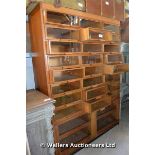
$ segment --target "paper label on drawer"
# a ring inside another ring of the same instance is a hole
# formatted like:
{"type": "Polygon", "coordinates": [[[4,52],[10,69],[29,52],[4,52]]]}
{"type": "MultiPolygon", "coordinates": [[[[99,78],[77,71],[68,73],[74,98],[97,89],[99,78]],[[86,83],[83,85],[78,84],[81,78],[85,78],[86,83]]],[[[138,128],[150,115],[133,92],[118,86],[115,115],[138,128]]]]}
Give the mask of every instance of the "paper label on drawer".
{"type": "Polygon", "coordinates": [[[103,38],[103,34],[99,34],[99,38],[103,38]]]}

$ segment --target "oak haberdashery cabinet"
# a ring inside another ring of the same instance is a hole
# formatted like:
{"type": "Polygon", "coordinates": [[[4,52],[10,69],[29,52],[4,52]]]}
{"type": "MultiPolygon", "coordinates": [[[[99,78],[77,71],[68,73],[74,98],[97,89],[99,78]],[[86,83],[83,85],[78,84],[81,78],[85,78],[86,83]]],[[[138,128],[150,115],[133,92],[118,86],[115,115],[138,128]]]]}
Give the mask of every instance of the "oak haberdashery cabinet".
{"type": "MultiPolygon", "coordinates": [[[[120,105],[120,73],[128,71],[128,65],[124,63],[122,55],[120,52],[120,21],[110,18],[105,17],[95,10],[94,14],[91,14],[94,6],[88,6],[93,4],[86,1],[87,7],[87,12],[83,12],[63,7],[55,7],[54,5],[45,3],[39,3],[29,15],[32,51],[37,53],[36,57],[33,58],[33,62],[35,73],[36,83],[37,89],[44,93],[55,100],[55,114],[52,120],[52,122],[54,133],[54,142],[62,144],[81,143],[88,143],[95,139],[98,136],[104,133],[119,123],[120,105]]],[[[55,155],[67,155],[72,154],[80,148],[67,148],[64,147],[60,148],[56,148],[55,155]]],[[[90,1],[93,2],[97,5],[96,1],[90,1]]]]}

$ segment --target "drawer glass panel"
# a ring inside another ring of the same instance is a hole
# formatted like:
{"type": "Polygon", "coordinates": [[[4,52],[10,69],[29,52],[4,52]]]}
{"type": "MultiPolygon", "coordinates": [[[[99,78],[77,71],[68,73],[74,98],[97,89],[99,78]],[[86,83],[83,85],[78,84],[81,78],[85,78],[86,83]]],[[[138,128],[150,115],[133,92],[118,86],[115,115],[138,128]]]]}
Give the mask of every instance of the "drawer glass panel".
{"type": "Polygon", "coordinates": [[[52,54],[56,53],[69,52],[81,52],[81,48],[80,43],[70,42],[50,42],[50,48],[49,46],[51,53],[52,54]]]}
{"type": "Polygon", "coordinates": [[[83,19],[80,19],[80,26],[84,28],[89,27],[95,28],[99,28],[102,29],[103,28],[103,24],[99,22],[92,21],[83,19]]]}
{"type": "Polygon", "coordinates": [[[103,77],[101,76],[99,77],[97,77],[85,79],[83,81],[83,85],[84,87],[88,87],[94,85],[100,84],[103,83],[103,77]]]}
{"type": "Polygon", "coordinates": [[[79,25],[79,21],[77,16],[73,16],[65,14],[59,13],[48,11],[47,12],[47,22],[57,23],[61,24],[74,25],[79,25]]]}
{"type": "Polygon", "coordinates": [[[79,126],[84,124],[88,122],[89,120],[88,115],[83,115],[83,116],[76,118],[63,124],[59,126],[59,131],[60,135],[69,131],[77,127],[79,127],[79,126]]]}
{"type": "Polygon", "coordinates": [[[76,69],[72,70],[62,70],[58,71],[60,70],[55,70],[53,75],[54,77],[54,81],[57,82],[69,80],[81,78],[83,77],[83,70],[81,69],[76,69]]]}
{"type": "Polygon", "coordinates": [[[92,55],[90,56],[82,56],[82,63],[85,64],[92,64],[101,63],[102,62],[101,57],[101,55],[92,55]]]}
{"type": "Polygon", "coordinates": [[[120,50],[120,46],[118,45],[105,45],[104,48],[104,52],[119,52],[120,50]]]}
{"type": "Polygon", "coordinates": [[[59,67],[66,66],[79,65],[79,57],[77,56],[57,56],[53,57],[49,57],[48,62],[49,66],[52,67],[59,67]]]}
{"type": "Polygon", "coordinates": [[[103,67],[97,66],[99,67],[85,67],[85,76],[89,76],[90,75],[103,73],[103,67]]]}
{"type": "Polygon", "coordinates": [[[99,39],[103,40],[104,38],[104,32],[100,32],[92,31],[90,29],[89,34],[89,39],[96,39],[101,40],[99,39]]]}
{"type": "Polygon", "coordinates": [[[52,27],[47,27],[47,37],[51,39],[70,39],[79,40],[79,31],[77,30],[64,29],[60,28],[52,27]]]}
{"type": "Polygon", "coordinates": [[[120,33],[120,31],[119,26],[114,25],[104,24],[104,29],[109,30],[116,33],[120,33]]]}
{"type": "Polygon", "coordinates": [[[72,94],[62,96],[60,97],[54,98],[56,101],[55,106],[58,107],[62,105],[71,103],[76,102],[81,100],[81,92],[77,92],[72,94]]]}
{"type": "Polygon", "coordinates": [[[87,100],[94,98],[98,96],[104,95],[106,91],[105,88],[106,87],[99,87],[101,88],[97,88],[92,90],[87,91],[87,100]]]}
{"type": "Polygon", "coordinates": [[[84,44],[83,47],[83,51],[86,52],[103,52],[103,48],[104,49],[102,44],[91,44],[87,43],[89,44],[84,44]]]}
{"type": "Polygon", "coordinates": [[[75,81],[73,82],[69,82],[61,84],[54,86],[52,86],[52,94],[54,95],[64,93],[70,91],[76,90],[81,88],[81,82],[79,81],[75,81]]]}

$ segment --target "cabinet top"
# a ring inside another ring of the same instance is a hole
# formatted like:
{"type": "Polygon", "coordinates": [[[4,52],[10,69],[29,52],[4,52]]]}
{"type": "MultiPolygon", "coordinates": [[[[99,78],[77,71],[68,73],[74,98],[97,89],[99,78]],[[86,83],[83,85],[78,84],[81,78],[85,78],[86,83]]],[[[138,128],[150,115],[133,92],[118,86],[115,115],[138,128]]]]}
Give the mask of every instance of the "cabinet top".
{"type": "Polygon", "coordinates": [[[46,11],[51,11],[56,12],[69,14],[75,16],[79,16],[79,17],[84,19],[96,21],[101,22],[103,22],[107,24],[112,24],[120,26],[120,21],[118,21],[118,20],[105,17],[89,13],[85,12],[72,9],[63,7],[58,7],[58,8],[51,4],[46,3],[42,2],[37,3],[35,6],[33,6],[30,5],[29,8],[32,8],[29,10],[33,10],[29,12],[31,13],[28,13],[30,16],[33,15],[34,12],[36,12],[36,10],[41,10],[39,9],[46,11]]]}
{"type": "Polygon", "coordinates": [[[48,104],[51,104],[55,102],[56,101],[50,98],[44,94],[36,90],[30,90],[26,92],[26,111],[29,111],[36,108],[44,106],[48,104]]]}

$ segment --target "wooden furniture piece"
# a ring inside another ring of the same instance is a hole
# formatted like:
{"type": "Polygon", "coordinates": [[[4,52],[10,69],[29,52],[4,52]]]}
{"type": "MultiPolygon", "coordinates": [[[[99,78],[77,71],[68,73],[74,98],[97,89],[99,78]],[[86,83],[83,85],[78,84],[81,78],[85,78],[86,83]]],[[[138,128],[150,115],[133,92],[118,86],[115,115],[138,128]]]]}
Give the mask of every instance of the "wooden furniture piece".
{"type": "MultiPolygon", "coordinates": [[[[54,132],[54,142],[63,144],[64,143],[69,145],[72,143],[78,144],[79,143],[88,143],[101,134],[105,132],[114,126],[119,123],[119,95],[120,91],[119,84],[119,73],[127,71],[121,55],[119,52],[119,31],[120,21],[105,17],[83,12],[61,7],[62,8],[56,8],[52,5],[44,3],[39,3],[29,16],[32,48],[32,51],[37,52],[38,56],[33,59],[36,76],[37,81],[36,81],[38,89],[56,100],[55,107],[55,114],[52,121],[54,132]],[[110,73],[112,77],[107,77],[110,73]]],[[[61,155],[61,154],[66,155],[71,154],[81,148],[60,147],[62,148],[56,148],[56,154],[61,155]]]]}
{"type": "Polygon", "coordinates": [[[125,18],[125,13],[124,0],[96,0],[98,1],[94,0],[86,0],[86,12],[98,15],[102,15],[104,17],[113,18],[111,19],[122,20],[122,22],[125,18]]]}
{"type": "Polygon", "coordinates": [[[51,122],[51,119],[54,114],[53,111],[54,111],[54,107],[53,104],[55,101],[51,99],[47,96],[36,90],[28,90],[26,94],[26,122],[27,142],[27,152],[32,155],[54,155],[54,148],[50,148],[50,149],[46,147],[44,148],[40,147],[43,142],[46,146],[47,143],[52,143],[54,142],[53,133],[51,122]]]}

